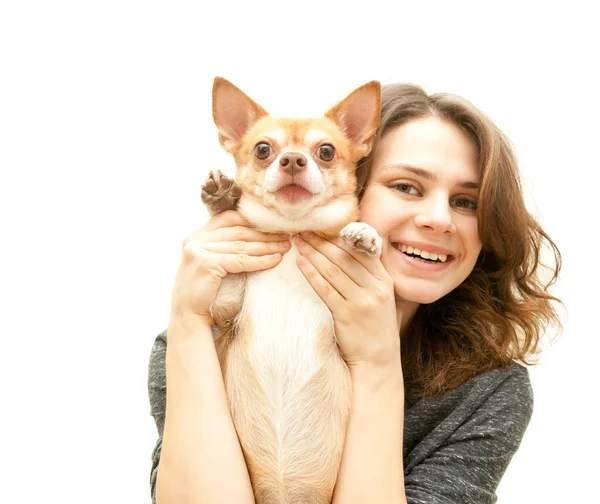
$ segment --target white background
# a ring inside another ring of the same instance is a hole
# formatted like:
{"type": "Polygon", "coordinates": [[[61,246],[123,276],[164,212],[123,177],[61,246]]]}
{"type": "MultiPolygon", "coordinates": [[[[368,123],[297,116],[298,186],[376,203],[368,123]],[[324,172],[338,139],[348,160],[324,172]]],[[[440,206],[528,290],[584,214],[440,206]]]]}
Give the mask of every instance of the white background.
{"type": "Polygon", "coordinates": [[[598,328],[596,323],[598,271],[598,89],[598,25],[587,2],[539,3],[381,2],[339,3],[305,1],[264,3],[119,1],[85,2],[7,0],[0,7],[1,327],[2,349],[0,355],[2,466],[0,501],[14,503],[149,503],[150,456],[156,436],[146,393],[147,360],[155,336],[167,326],[171,291],[183,237],[207,219],[198,192],[209,168],[231,169],[231,160],[220,151],[211,114],[211,86],[215,74],[229,78],[274,115],[310,115],[320,113],[362,83],[372,80],[416,82],[429,92],[446,91],[462,95],[484,110],[511,138],[520,161],[529,207],[563,251],[564,269],[555,293],[563,298],[569,311],[562,337],[544,353],[541,365],[531,369],[536,409],[525,438],[498,490],[500,504],[597,502],[598,419],[592,413],[598,397],[598,328]]]}

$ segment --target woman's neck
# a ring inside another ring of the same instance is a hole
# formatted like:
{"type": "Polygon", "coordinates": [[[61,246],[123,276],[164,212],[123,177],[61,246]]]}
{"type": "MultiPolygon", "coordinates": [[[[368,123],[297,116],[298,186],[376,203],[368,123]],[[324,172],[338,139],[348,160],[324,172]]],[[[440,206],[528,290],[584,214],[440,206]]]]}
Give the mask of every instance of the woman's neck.
{"type": "Polygon", "coordinates": [[[396,297],[396,304],[397,320],[401,339],[405,332],[405,331],[417,310],[420,305],[419,303],[409,301],[396,297]]]}

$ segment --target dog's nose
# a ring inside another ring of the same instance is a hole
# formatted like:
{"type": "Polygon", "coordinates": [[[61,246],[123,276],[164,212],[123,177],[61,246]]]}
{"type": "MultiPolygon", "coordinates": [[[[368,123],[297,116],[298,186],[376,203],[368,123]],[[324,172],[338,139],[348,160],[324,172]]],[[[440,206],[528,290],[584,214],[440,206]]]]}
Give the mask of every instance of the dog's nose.
{"type": "Polygon", "coordinates": [[[283,170],[293,176],[298,173],[305,169],[307,164],[307,159],[302,153],[294,152],[288,152],[283,155],[280,159],[280,165],[283,170]]]}

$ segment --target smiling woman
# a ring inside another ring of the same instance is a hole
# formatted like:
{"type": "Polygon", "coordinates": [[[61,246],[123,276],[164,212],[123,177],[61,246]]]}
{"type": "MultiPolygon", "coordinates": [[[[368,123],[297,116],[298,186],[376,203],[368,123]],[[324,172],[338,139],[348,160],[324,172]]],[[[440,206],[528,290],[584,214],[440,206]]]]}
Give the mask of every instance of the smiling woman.
{"type": "Polygon", "coordinates": [[[393,128],[382,137],[373,160],[373,167],[368,185],[363,195],[361,218],[375,227],[384,241],[383,265],[393,278],[398,298],[402,300],[405,320],[411,318],[419,303],[430,303],[439,299],[463,282],[473,269],[482,247],[478,232],[476,208],[479,173],[476,148],[470,138],[450,121],[437,117],[424,117],[393,128]]]}
{"type": "Polygon", "coordinates": [[[462,97],[441,93],[429,97],[419,86],[400,84],[383,86],[381,121],[373,157],[363,160],[357,172],[361,187],[361,219],[375,227],[384,240],[383,264],[394,280],[398,306],[403,310],[401,344],[404,376],[416,396],[426,396],[452,389],[484,371],[519,361],[526,363],[536,351],[545,327],[550,323],[560,324],[548,289],[557,278],[561,265],[561,256],[556,246],[526,209],[515,158],[508,141],[499,129],[478,109],[462,97]],[[550,273],[545,283],[541,278],[540,252],[546,245],[555,261],[546,268],[550,273]],[[421,259],[430,259],[436,253],[438,263],[427,263],[421,259]]]}
{"type": "Polygon", "coordinates": [[[363,160],[358,169],[361,202],[360,219],[375,228],[383,240],[381,260],[387,275],[383,275],[372,264],[350,265],[341,261],[335,243],[309,238],[309,245],[301,247],[303,272],[333,312],[339,346],[353,372],[354,402],[333,503],[378,502],[489,504],[496,502],[496,489],[520,443],[532,416],[533,398],[527,369],[523,365],[535,352],[548,322],[560,326],[553,302],[560,302],[547,291],[560,272],[561,253],[525,208],[516,162],[507,139],[484,114],[464,99],[448,94],[428,95],[417,86],[399,84],[383,86],[380,124],[372,157],[363,160]],[[397,326],[388,319],[381,287],[391,277],[395,299],[397,326]],[[547,245],[554,259],[547,282],[541,280],[541,250],[547,245]],[[399,328],[402,385],[398,385],[398,368],[394,366],[393,325],[399,328]],[[345,274],[330,274],[336,263],[345,274]],[[357,283],[347,287],[346,275],[357,283]]]}

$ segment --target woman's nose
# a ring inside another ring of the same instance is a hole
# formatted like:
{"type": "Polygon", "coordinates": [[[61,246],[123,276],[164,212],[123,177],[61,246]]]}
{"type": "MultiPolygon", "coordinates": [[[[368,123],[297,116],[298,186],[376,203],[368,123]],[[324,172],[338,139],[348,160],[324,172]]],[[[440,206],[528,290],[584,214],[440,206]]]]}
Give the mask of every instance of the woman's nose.
{"type": "Polygon", "coordinates": [[[415,224],[420,228],[428,229],[435,232],[442,233],[453,233],[455,230],[452,213],[452,209],[449,203],[447,196],[438,195],[432,196],[421,201],[422,204],[420,210],[415,217],[415,224]]]}

